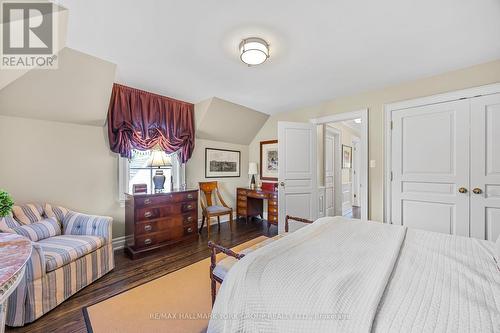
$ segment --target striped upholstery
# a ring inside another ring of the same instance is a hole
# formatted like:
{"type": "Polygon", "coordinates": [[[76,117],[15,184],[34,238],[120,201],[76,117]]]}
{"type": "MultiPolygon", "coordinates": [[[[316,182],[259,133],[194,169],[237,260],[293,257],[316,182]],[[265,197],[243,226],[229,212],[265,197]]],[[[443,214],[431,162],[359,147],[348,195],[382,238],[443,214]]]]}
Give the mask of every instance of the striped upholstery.
{"type": "Polygon", "coordinates": [[[43,210],[42,206],[38,204],[27,204],[19,206],[16,205],[12,207],[12,211],[16,220],[23,224],[29,224],[37,222],[42,220],[43,210]]]}
{"type": "Polygon", "coordinates": [[[69,212],[64,219],[63,235],[44,239],[37,242],[32,242],[33,248],[32,255],[26,266],[26,273],[18,287],[9,298],[8,302],[6,322],[8,326],[22,326],[37,319],[86,286],[103,276],[114,268],[111,229],[112,219],[107,217],[90,216],[73,212],[69,212]],[[70,234],[73,229],[77,233],[74,235],[70,234]]]}
{"type": "Polygon", "coordinates": [[[13,217],[9,216],[4,217],[0,218],[0,232],[12,232],[12,228],[19,227],[20,225],[20,223],[16,221],[13,217]]]}
{"type": "Polygon", "coordinates": [[[111,228],[112,218],[110,217],[99,216],[89,215],[78,213],[70,211],[65,217],[63,221],[63,227],[65,235],[80,235],[99,236],[105,238],[107,242],[111,242],[111,228]]]}
{"type": "Polygon", "coordinates": [[[24,225],[12,228],[11,231],[20,235],[24,236],[32,241],[37,241],[45,239],[51,237],[57,236],[61,234],[61,228],[58,221],[54,218],[49,218],[38,222],[26,225],[24,225]]]}
{"type": "Polygon", "coordinates": [[[59,206],[54,206],[50,204],[46,203],[44,206],[44,212],[47,217],[55,217],[58,221],[62,223],[64,219],[64,218],[69,211],[69,210],[63,207],[59,206]]]}
{"type": "Polygon", "coordinates": [[[96,236],[63,235],[65,236],[57,236],[41,240],[38,243],[42,248],[45,254],[46,270],[48,272],[52,271],[69,263],[103,246],[105,242],[104,238],[96,236]]]}

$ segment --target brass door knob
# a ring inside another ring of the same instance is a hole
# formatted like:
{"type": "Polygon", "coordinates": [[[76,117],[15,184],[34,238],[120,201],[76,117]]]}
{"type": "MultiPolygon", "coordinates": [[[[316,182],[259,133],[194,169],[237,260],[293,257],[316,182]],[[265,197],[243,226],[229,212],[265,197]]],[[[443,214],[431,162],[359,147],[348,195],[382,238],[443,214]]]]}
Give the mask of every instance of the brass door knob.
{"type": "Polygon", "coordinates": [[[482,189],[478,188],[474,188],[473,191],[474,194],[481,194],[483,192],[482,189]]]}
{"type": "Polygon", "coordinates": [[[460,187],[458,190],[458,192],[463,194],[466,193],[467,193],[467,189],[464,187],[460,187]]]}

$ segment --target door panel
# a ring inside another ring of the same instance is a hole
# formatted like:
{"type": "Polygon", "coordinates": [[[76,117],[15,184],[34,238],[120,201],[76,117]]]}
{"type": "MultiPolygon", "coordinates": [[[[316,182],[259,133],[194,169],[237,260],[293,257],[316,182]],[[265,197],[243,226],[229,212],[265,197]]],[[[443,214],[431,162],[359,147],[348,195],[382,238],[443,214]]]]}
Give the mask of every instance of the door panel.
{"type": "Polygon", "coordinates": [[[469,236],[469,193],[459,193],[458,188],[463,187],[468,188],[469,180],[469,114],[470,102],[466,100],[456,101],[406,109],[392,112],[393,129],[392,134],[392,170],[393,174],[392,189],[392,223],[417,228],[460,235],[469,236]]]}
{"type": "MultiPolygon", "coordinates": [[[[279,233],[284,232],[284,223],[286,215],[290,215],[315,220],[317,215],[317,166],[316,125],[304,123],[278,122],[278,156],[279,166],[278,170],[279,186],[279,233]]],[[[304,224],[290,224],[290,232],[304,224]]]]}
{"type": "Polygon", "coordinates": [[[327,129],[325,135],[324,151],[325,161],[325,200],[326,216],[335,216],[334,205],[334,174],[335,170],[334,145],[334,137],[327,129]]]}
{"type": "Polygon", "coordinates": [[[471,191],[476,188],[482,193],[477,193],[471,192],[471,236],[492,241],[495,241],[500,234],[500,94],[480,97],[471,99],[471,149],[471,191]]]}

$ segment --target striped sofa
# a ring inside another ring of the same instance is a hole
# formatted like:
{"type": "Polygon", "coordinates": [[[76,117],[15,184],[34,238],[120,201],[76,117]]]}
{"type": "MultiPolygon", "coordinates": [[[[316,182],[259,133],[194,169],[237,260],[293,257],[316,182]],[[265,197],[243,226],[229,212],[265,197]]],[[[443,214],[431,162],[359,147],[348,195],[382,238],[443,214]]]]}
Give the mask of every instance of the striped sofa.
{"type": "Polygon", "coordinates": [[[112,245],[112,218],[99,216],[88,215],[70,211],[62,207],[56,207],[49,205],[31,204],[13,207],[13,216],[0,218],[0,231],[21,234],[31,240],[33,248],[31,257],[27,264],[25,276],[18,287],[8,299],[6,322],[8,326],[21,326],[35,320],[51,310],[81,289],[95,281],[114,268],[114,261],[112,245]]]}

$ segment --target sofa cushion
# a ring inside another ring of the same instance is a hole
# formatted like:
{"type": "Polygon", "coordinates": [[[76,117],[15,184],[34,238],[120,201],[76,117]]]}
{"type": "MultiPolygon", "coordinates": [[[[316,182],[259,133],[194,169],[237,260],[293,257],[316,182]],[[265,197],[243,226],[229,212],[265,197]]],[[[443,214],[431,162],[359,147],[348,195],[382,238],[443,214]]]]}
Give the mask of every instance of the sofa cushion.
{"type": "MultiPolygon", "coordinates": [[[[224,280],[225,276],[236,262],[239,260],[231,256],[228,256],[223,259],[219,261],[213,271],[213,274],[220,279],[224,280]]],[[[253,251],[266,245],[286,235],[286,233],[284,233],[255,244],[247,248],[246,248],[239,252],[240,254],[244,254],[246,255],[253,251]]]]}
{"type": "Polygon", "coordinates": [[[65,208],[60,206],[56,206],[46,203],[44,206],[44,212],[47,217],[55,217],[58,221],[62,223],[66,215],[67,213],[68,215],[69,210],[65,208]]]}
{"type": "Polygon", "coordinates": [[[12,228],[18,227],[22,225],[11,216],[6,216],[1,218],[0,219],[0,232],[12,232],[12,228]]]}
{"type": "Polygon", "coordinates": [[[87,254],[92,252],[101,247],[106,243],[104,237],[94,236],[68,235],[62,235],[41,240],[38,243],[42,248],[45,255],[46,263],[46,272],[52,271],[69,263],[87,254]]]}
{"type": "Polygon", "coordinates": [[[38,204],[26,204],[20,206],[16,205],[12,207],[12,211],[16,220],[25,225],[38,222],[42,220],[43,210],[42,206],[38,204]]]}
{"type": "Polygon", "coordinates": [[[31,224],[18,226],[11,229],[14,233],[24,236],[32,241],[37,241],[56,236],[61,235],[61,227],[58,221],[54,218],[48,218],[41,221],[31,224]]]}

